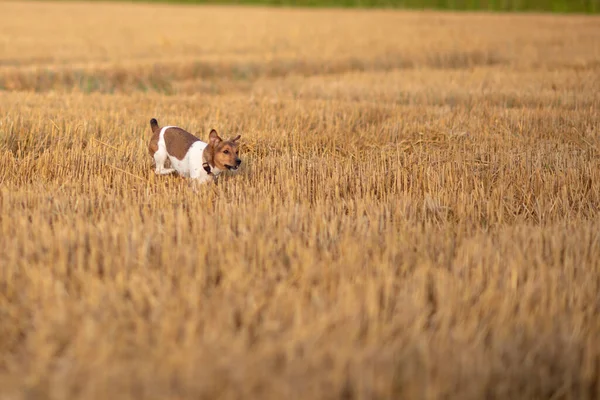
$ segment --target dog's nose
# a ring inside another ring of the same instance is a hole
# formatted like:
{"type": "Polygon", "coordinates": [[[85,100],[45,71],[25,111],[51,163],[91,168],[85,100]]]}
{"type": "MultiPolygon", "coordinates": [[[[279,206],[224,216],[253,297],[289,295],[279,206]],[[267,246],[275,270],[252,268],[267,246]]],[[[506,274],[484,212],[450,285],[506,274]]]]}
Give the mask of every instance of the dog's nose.
{"type": "Polygon", "coordinates": [[[239,166],[241,164],[242,160],[240,159],[236,159],[236,164],[239,166]]]}

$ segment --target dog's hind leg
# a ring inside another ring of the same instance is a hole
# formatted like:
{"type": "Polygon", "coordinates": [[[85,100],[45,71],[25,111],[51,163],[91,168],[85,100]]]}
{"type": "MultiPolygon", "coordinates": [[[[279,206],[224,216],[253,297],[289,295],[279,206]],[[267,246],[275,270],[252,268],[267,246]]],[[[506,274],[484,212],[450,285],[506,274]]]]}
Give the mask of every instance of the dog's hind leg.
{"type": "Polygon", "coordinates": [[[155,173],[158,175],[166,175],[175,172],[175,169],[171,168],[165,168],[164,165],[167,159],[167,155],[166,151],[161,151],[159,148],[159,150],[155,152],[153,156],[155,163],[155,173]]]}

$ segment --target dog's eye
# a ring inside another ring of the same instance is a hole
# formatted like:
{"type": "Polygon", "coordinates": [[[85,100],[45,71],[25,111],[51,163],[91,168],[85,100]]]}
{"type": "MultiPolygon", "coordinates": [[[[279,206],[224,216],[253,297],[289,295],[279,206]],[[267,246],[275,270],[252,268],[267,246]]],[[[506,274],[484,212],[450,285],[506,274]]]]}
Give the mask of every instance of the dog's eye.
{"type": "Polygon", "coordinates": [[[229,150],[224,150],[223,153],[225,154],[229,154],[230,153],[229,150]]]}

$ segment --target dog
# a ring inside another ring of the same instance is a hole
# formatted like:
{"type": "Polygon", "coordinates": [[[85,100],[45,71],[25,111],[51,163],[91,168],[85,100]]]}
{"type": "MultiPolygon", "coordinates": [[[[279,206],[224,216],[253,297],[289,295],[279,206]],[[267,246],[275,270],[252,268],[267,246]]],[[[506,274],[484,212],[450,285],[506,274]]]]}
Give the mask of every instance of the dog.
{"type": "Polygon", "coordinates": [[[226,170],[234,171],[238,169],[242,162],[238,155],[238,141],[241,135],[229,140],[223,140],[214,128],[210,131],[208,143],[202,141],[192,134],[177,126],[169,126],[159,127],[157,119],[151,118],[150,123],[152,134],[148,147],[149,152],[154,160],[155,172],[158,176],[177,173],[181,176],[190,178],[195,185],[206,183],[212,181],[216,183],[219,175],[226,170]],[[165,168],[165,161],[170,160],[171,168],[165,168]]]}

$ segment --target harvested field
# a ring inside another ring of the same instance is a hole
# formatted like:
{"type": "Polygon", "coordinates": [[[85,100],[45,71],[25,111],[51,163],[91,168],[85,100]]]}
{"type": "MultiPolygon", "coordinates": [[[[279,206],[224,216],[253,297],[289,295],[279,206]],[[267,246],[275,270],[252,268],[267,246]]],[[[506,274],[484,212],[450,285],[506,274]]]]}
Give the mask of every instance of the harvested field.
{"type": "Polygon", "coordinates": [[[600,399],[600,17],[346,10],[317,10],[98,3],[0,2],[0,400],[24,399],[389,399],[600,399]],[[154,175],[147,149],[150,118],[181,126],[205,139],[212,127],[226,137],[242,134],[242,169],[195,194],[182,177],[154,175]]]}

